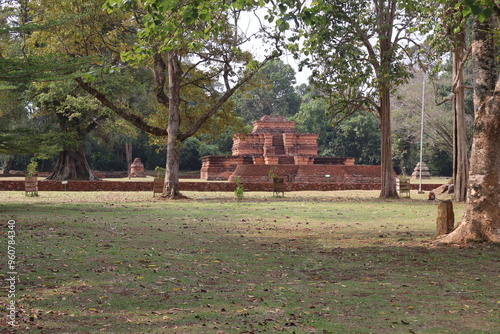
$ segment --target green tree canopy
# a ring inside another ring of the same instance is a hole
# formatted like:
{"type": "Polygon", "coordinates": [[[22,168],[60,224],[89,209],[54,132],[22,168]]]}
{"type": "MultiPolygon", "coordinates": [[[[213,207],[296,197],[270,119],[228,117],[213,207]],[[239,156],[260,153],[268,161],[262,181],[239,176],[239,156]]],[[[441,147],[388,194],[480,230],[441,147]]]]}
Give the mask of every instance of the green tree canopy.
{"type": "Polygon", "coordinates": [[[392,160],[390,110],[391,106],[390,97],[395,88],[406,81],[410,76],[408,52],[410,48],[414,47],[418,38],[416,29],[423,13],[427,13],[425,9],[427,2],[388,0],[342,0],[338,1],[316,1],[308,5],[291,1],[280,4],[274,14],[280,16],[282,20],[300,19],[303,24],[298,30],[298,34],[292,38],[292,42],[304,39],[302,47],[298,42],[290,46],[291,50],[306,56],[303,65],[314,69],[310,80],[330,99],[329,103],[333,118],[343,119],[360,110],[370,111],[379,117],[381,132],[381,149],[382,183],[381,197],[397,197],[392,160]]]}
{"type": "Polygon", "coordinates": [[[349,118],[338,124],[334,124],[328,111],[328,100],[320,97],[320,93],[314,90],[307,93],[302,97],[303,101],[301,105],[300,110],[292,119],[296,121],[298,130],[301,132],[318,134],[318,148],[320,156],[355,157],[357,164],[380,164],[380,134],[378,130],[379,121],[375,116],[367,112],[361,112],[349,118]]]}
{"type": "MultiPolygon", "coordinates": [[[[236,29],[241,10],[254,3],[236,2],[231,3],[217,0],[203,2],[177,1],[126,1],[108,0],[107,5],[110,12],[128,15],[132,18],[137,30],[137,41],[130,50],[121,53],[121,66],[142,66],[150,68],[154,77],[154,94],[157,104],[156,114],[151,117],[143,114],[129,105],[121,104],[111,95],[103,91],[99,81],[91,81],[85,78],[78,79],[80,86],[117,114],[141,129],[156,136],[167,136],[167,161],[165,195],[171,197],[178,195],[179,149],[185,140],[201,131],[214,132],[217,124],[221,125],[234,123],[234,115],[227,106],[230,97],[252,77],[267,61],[278,56],[277,52],[270,50],[262,61],[256,61],[249,52],[243,51],[242,47],[251,37],[241,35],[236,29]]],[[[275,41],[270,45],[275,45],[278,36],[270,33],[269,37],[275,41]]]]}
{"type": "Polygon", "coordinates": [[[298,112],[300,105],[300,97],[297,93],[294,86],[296,82],[295,71],[290,65],[284,64],[282,60],[276,59],[266,64],[253,79],[248,88],[234,97],[235,109],[238,115],[244,118],[246,123],[249,124],[265,115],[281,115],[287,117],[293,116],[298,112]]]}

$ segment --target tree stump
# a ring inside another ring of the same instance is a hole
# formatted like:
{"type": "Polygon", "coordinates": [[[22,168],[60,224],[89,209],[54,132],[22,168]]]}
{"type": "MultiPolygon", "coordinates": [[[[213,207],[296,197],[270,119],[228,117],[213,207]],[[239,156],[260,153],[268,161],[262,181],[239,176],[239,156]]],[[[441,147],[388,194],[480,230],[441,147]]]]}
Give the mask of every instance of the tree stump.
{"type": "Polygon", "coordinates": [[[436,223],[437,229],[436,235],[439,236],[451,233],[454,227],[454,216],[453,205],[452,201],[448,200],[447,201],[443,201],[439,203],[438,208],[438,214],[436,223]]]}

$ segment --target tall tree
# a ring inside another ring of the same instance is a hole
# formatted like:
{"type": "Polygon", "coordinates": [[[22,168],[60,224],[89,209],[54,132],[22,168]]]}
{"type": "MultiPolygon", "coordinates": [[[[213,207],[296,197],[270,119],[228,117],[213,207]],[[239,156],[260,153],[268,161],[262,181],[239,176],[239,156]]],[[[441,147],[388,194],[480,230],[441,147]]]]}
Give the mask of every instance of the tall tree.
{"type": "Polygon", "coordinates": [[[442,55],[451,51],[452,68],[452,72],[450,93],[446,99],[437,104],[442,104],[448,100],[451,104],[453,119],[453,171],[454,197],[456,201],[465,201],[466,195],[469,160],[468,155],[465,94],[466,85],[464,72],[467,62],[470,57],[471,46],[467,42],[467,19],[462,13],[465,6],[460,1],[454,0],[444,0],[437,3],[435,7],[439,9],[439,15],[434,15],[430,17],[434,24],[433,33],[429,34],[428,38],[438,59],[443,59],[442,55]]]}
{"type": "MultiPolygon", "coordinates": [[[[424,111],[424,161],[435,170],[452,170],[453,150],[454,144],[453,137],[453,118],[450,112],[450,106],[446,104],[436,105],[435,101],[440,99],[449,93],[450,72],[441,71],[441,77],[433,79],[434,85],[430,85],[428,77],[422,72],[417,72],[408,83],[398,88],[392,99],[393,111],[394,132],[399,143],[395,149],[395,154],[399,153],[400,160],[408,163],[403,165],[404,171],[411,174],[418,160],[418,151],[417,144],[420,140],[420,125],[422,111],[424,111]],[[422,110],[422,90],[423,80],[426,80],[424,107],[422,110]],[[440,157],[439,162],[432,162],[431,157],[440,157]],[[440,166],[435,165],[444,162],[449,166],[440,166]],[[415,153],[408,156],[409,150],[415,153]]],[[[472,125],[472,117],[467,118],[467,124],[472,125]]]]}
{"type": "MultiPolygon", "coordinates": [[[[297,127],[299,131],[306,133],[318,133],[318,150],[320,156],[330,156],[355,157],[357,164],[380,164],[380,138],[378,130],[378,121],[375,116],[367,112],[361,112],[345,120],[339,124],[332,124],[332,120],[328,112],[328,101],[321,97],[321,93],[313,90],[302,95],[302,103],[299,112],[291,119],[297,122],[297,127]]],[[[305,84],[298,88],[302,92],[305,88],[305,84]]]]}
{"type": "Polygon", "coordinates": [[[235,109],[239,116],[244,118],[246,123],[249,124],[265,115],[281,115],[289,118],[298,112],[300,105],[300,98],[296,91],[294,86],[296,82],[294,69],[289,65],[285,64],[282,60],[277,59],[266,64],[259,73],[248,86],[251,86],[243,92],[236,95],[233,99],[235,103],[235,109]]]}
{"type": "MultiPolygon", "coordinates": [[[[306,25],[301,36],[305,38],[303,51],[308,58],[304,63],[313,68],[312,82],[322,89],[325,93],[331,96],[332,116],[342,119],[359,110],[368,110],[375,114],[380,120],[381,142],[382,186],[380,197],[387,198],[398,198],[392,160],[391,135],[391,92],[410,76],[405,56],[409,48],[415,46],[415,27],[419,19],[419,11],[415,11],[423,3],[415,1],[377,0],[341,0],[339,1],[323,1],[313,2],[310,7],[301,10],[299,16],[306,25]]],[[[293,49],[301,50],[298,44],[293,49]]]]}
{"type": "Polygon", "coordinates": [[[26,98],[25,90],[27,91],[26,85],[17,85],[14,87],[8,87],[0,88],[0,156],[2,156],[4,167],[7,171],[10,169],[11,162],[15,160],[15,155],[21,155],[28,159],[29,157],[44,158],[50,157],[57,153],[60,149],[60,142],[56,132],[53,129],[53,124],[39,117],[35,117],[31,101],[26,98]]]}
{"type": "Polygon", "coordinates": [[[454,197],[456,201],[465,201],[466,195],[467,183],[469,164],[467,145],[466,123],[465,100],[465,92],[464,65],[467,58],[465,50],[466,46],[465,37],[465,32],[463,30],[454,34],[454,43],[452,52],[453,64],[453,69],[452,76],[453,80],[451,101],[453,117],[453,171],[454,197]]]}
{"type": "Polygon", "coordinates": [[[61,134],[60,139],[62,143],[62,149],[59,153],[58,159],[54,169],[47,179],[52,180],[99,180],[89,167],[85,154],[85,137],[108,117],[108,115],[101,105],[81,94],[82,93],[78,86],[72,81],[62,81],[39,84],[33,101],[36,108],[42,113],[54,116],[59,126],[61,134]]]}
{"type": "MultiPolygon", "coordinates": [[[[58,146],[55,142],[52,134],[46,126],[33,117],[29,102],[24,93],[27,89],[29,81],[35,77],[39,78],[40,72],[44,71],[53,72],[51,66],[43,66],[41,61],[31,60],[25,63],[26,57],[24,42],[26,35],[29,31],[25,26],[28,20],[27,9],[28,0],[24,1],[0,1],[0,154],[4,156],[4,163],[8,166],[12,154],[23,154],[27,155],[40,154],[52,154],[58,146]]],[[[62,66],[59,62],[57,66],[62,66]]]]}
{"type": "Polygon", "coordinates": [[[475,121],[473,143],[471,151],[469,178],[465,213],[458,228],[439,242],[449,243],[464,243],[470,240],[481,240],[495,242],[500,242],[500,139],[500,80],[498,64],[496,62],[498,40],[494,36],[498,29],[500,13],[500,6],[492,2],[486,8],[482,7],[480,2],[473,2],[472,6],[476,6],[473,31],[473,45],[472,49],[473,61],[473,69],[475,74],[474,89],[475,121]],[[495,15],[491,15],[494,10],[495,15]]]}
{"type": "Polygon", "coordinates": [[[163,126],[155,125],[150,122],[138,111],[118,103],[111,96],[100,90],[99,86],[82,78],[77,80],[80,86],[117,114],[146,132],[159,136],[167,136],[167,157],[164,196],[174,198],[179,195],[179,152],[183,142],[204,128],[210,128],[210,121],[220,119],[230,115],[229,110],[221,112],[231,96],[241,87],[264,65],[279,54],[274,48],[278,36],[267,32],[269,38],[274,40],[264,59],[260,61],[253,60],[250,53],[243,51],[242,46],[251,37],[238,35],[236,28],[241,9],[249,9],[246,1],[229,2],[221,0],[215,0],[202,2],[179,0],[166,2],[162,1],[130,1],[108,0],[107,5],[112,12],[120,11],[130,13],[137,23],[139,31],[137,44],[130,52],[122,54],[122,60],[132,64],[151,67],[155,80],[155,95],[159,111],[163,111],[163,126]]]}
{"type": "MultiPolygon", "coordinates": [[[[26,37],[25,48],[27,53],[32,56],[37,55],[52,57],[63,52],[63,58],[79,58],[84,59],[87,70],[96,64],[108,66],[108,71],[113,73],[113,57],[117,57],[120,47],[120,43],[124,43],[128,35],[123,31],[127,28],[123,23],[122,17],[105,13],[102,9],[103,2],[98,0],[89,1],[73,0],[56,1],[48,0],[29,1],[28,12],[31,19],[30,24],[47,27],[33,31],[26,37]],[[52,26],[45,26],[51,22],[57,22],[59,16],[65,18],[63,30],[60,23],[56,23],[52,26]]],[[[110,114],[103,106],[87,95],[72,78],[79,77],[81,68],[68,70],[69,75],[54,79],[60,80],[35,84],[37,90],[33,97],[37,107],[45,113],[49,112],[54,115],[61,130],[66,136],[63,147],[54,170],[49,179],[57,180],[76,179],[97,180],[95,176],[88,165],[84,150],[84,143],[87,134],[98,126],[110,114]]],[[[119,95],[118,85],[114,81],[115,87],[108,83],[107,89],[119,95]]],[[[124,90],[124,85],[120,85],[120,90],[124,90]]],[[[43,81],[54,80],[50,77],[43,81]]]]}
{"type": "Polygon", "coordinates": [[[40,5],[38,1],[23,0],[0,1],[0,80],[14,84],[38,81],[60,80],[70,78],[74,72],[86,67],[90,60],[80,55],[67,56],[61,48],[55,48],[52,53],[33,54],[29,44],[28,40],[33,33],[43,31],[64,31],[61,27],[69,30],[68,22],[75,20],[75,13],[58,13],[61,15],[45,15],[42,20],[33,12],[33,8],[40,5]]]}

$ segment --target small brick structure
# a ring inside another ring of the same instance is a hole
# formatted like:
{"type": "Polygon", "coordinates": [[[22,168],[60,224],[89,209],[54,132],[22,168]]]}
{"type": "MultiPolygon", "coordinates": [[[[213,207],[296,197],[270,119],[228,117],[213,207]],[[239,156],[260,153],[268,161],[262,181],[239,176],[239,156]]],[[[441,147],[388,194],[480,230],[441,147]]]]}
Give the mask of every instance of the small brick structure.
{"type": "Polygon", "coordinates": [[[412,179],[420,179],[420,171],[422,175],[421,178],[424,179],[430,179],[431,177],[430,171],[428,166],[427,166],[425,162],[422,162],[422,166],[419,161],[414,169],[414,170],[411,176],[412,179]]]}
{"type": "Polygon", "coordinates": [[[130,171],[129,176],[130,178],[135,177],[144,177],[146,176],[144,166],[140,158],[135,158],[133,162],[130,167],[130,171]]]}

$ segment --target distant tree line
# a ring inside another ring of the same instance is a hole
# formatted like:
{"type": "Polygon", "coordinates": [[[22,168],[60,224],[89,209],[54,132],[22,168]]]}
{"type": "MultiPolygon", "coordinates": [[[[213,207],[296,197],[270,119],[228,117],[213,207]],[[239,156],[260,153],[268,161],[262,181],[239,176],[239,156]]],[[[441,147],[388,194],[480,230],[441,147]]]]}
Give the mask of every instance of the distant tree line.
{"type": "MultiPolygon", "coordinates": [[[[343,156],[356,157],[356,164],[380,164],[380,144],[379,122],[373,114],[366,112],[361,112],[337,124],[333,123],[328,110],[328,101],[310,85],[304,84],[297,86],[294,68],[280,60],[275,60],[266,65],[245,91],[234,96],[232,105],[241,123],[247,127],[240,128],[247,131],[251,130],[251,123],[265,115],[282,115],[297,122],[298,132],[319,134],[318,140],[319,156],[343,156]]],[[[127,171],[126,143],[131,145],[134,158],[139,157],[150,171],[165,164],[165,147],[160,143],[153,144],[149,135],[138,131],[124,122],[115,118],[104,127],[100,127],[85,136],[84,152],[92,169],[100,171],[127,171]]],[[[393,155],[394,167],[398,174],[411,174],[419,158],[419,143],[422,73],[417,73],[414,78],[400,88],[394,95],[394,104],[393,155]]],[[[452,122],[447,105],[435,107],[435,99],[440,90],[446,92],[446,72],[443,73],[440,80],[433,85],[429,82],[427,88],[424,148],[424,160],[429,166],[433,175],[452,176],[452,144],[448,137],[452,135],[452,122]]],[[[180,170],[192,171],[201,169],[201,157],[208,155],[231,155],[232,137],[235,133],[228,131],[214,135],[203,134],[186,140],[181,149],[180,162],[180,170]]],[[[44,131],[49,128],[56,130],[58,121],[53,114],[39,112],[36,117],[29,117],[35,112],[23,106],[23,101],[19,99],[17,110],[8,114],[7,123],[38,128],[44,131]]],[[[5,169],[24,170],[34,154],[3,154],[1,163],[5,169]]],[[[39,170],[47,172],[52,171],[57,161],[57,155],[39,160],[39,170]]],[[[469,94],[467,101],[468,115],[472,114],[472,98],[469,94]]],[[[9,109],[17,109],[10,104],[9,109]]]]}

